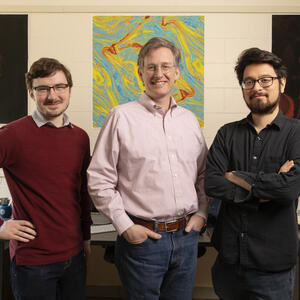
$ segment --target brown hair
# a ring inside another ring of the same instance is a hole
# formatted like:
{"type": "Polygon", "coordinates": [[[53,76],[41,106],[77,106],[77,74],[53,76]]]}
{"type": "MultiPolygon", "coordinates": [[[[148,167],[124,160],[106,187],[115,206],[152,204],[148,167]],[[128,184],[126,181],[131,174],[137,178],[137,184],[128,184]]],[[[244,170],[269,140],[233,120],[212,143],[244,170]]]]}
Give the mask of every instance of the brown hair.
{"type": "Polygon", "coordinates": [[[47,77],[54,73],[58,71],[62,71],[65,74],[69,87],[73,87],[72,77],[70,71],[62,64],[57,60],[52,58],[40,58],[40,59],[34,62],[31,66],[29,72],[25,73],[25,78],[27,89],[32,90],[32,87],[33,79],[47,77]]]}

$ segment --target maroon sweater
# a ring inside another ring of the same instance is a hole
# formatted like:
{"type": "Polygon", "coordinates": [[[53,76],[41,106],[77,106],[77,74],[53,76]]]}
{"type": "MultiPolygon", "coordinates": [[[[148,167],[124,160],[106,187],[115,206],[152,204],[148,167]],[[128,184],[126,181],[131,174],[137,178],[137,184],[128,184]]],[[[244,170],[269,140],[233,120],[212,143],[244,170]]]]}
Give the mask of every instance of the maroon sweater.
{"type": "Polygon", "coordinates": [[[13,201],[13,218],[23,220],[27,220],[33,223],[36,228],[37,236],[34,240],[27,243],[11,241],[10,246],[11,258],[16,256],[17,265],[39,265],[57,262],[68,259],[79,252],[83,246],[83,240],[90,240],[90,200],[87,190],[86,170],[88,166],[90,154],[89,139],[85,132],[74,125],[60,128],[51,127],[46,125],[38,128],[31,116],[27,116],[11,123],[0,129],[0,165],[3,169],[13,201]]]}

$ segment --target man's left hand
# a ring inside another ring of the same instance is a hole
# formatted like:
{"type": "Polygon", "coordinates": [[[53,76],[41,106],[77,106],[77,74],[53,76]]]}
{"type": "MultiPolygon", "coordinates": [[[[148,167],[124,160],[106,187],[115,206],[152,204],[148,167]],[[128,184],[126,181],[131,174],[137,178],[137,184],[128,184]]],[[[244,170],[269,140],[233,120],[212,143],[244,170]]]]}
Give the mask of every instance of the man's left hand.
{"type": "Polygon", "coordinates": [[[199,232],[200,232],[202,228],[205,224],[205,219],[202,217],[197,215],[193,215],[190,219],[185,229],[186,232],[190,232],[192,230],[199,232]]]}

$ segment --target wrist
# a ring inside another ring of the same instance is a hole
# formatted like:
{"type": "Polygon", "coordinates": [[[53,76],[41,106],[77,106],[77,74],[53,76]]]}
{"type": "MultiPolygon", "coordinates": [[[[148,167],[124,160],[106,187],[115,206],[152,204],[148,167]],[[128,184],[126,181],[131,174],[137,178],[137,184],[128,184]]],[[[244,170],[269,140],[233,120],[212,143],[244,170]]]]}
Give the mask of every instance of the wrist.
{"type": "Polygon", "coordinates": [[[3,230],[5,226],[7,221],[4,221],[0,227],[0,232],[3,231],[3,230]]]}

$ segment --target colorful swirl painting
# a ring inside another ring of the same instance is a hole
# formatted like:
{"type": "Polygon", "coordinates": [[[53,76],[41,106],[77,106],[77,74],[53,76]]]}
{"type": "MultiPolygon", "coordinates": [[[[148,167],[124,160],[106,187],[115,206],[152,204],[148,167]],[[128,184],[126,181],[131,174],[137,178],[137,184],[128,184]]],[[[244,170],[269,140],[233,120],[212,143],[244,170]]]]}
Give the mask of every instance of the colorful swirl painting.
{"type": "Polygon", "coordinates": [[[178,104],[194,112],[203,128],[204,120],[204,16],[93,16],[93,127],[101,127],[107,114],[113,107],[126,102],[136,100],[144,89],[143,84],[138,77],[137,64],[137,59],[140,48],[151,38],[157,36],[163,37],[172,41],[181,49],[182,59],[180,66],[181,72],[180,78],[175,84],[173,92],[173,97],[178,104]]]}

